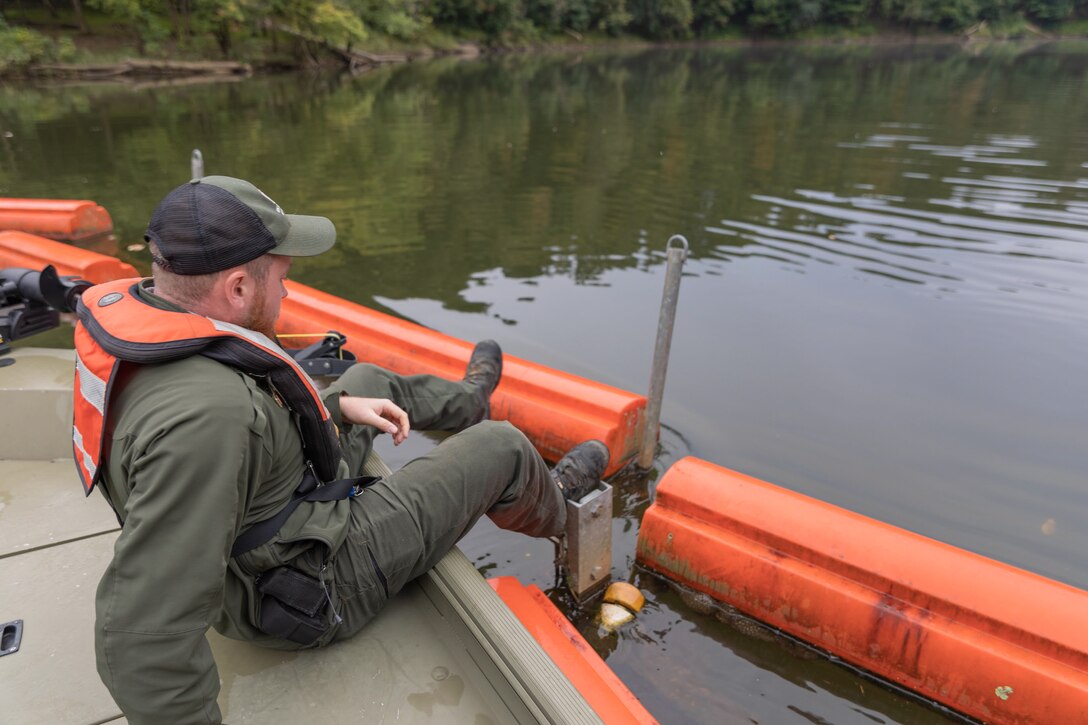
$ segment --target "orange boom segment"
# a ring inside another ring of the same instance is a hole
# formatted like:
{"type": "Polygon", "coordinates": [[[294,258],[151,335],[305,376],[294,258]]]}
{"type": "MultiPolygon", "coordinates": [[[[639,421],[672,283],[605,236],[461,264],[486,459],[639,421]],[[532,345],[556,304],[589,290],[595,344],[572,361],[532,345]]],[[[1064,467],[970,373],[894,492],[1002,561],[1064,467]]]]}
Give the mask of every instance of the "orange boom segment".
{"type": "MultiPolygon", "coordinates": [[[[574,445],[590,438],[598,438],[607,444],[612,454],[606,476],[617,470],[638,450],[646,398],[505,354],[502,379],[492,398],[492,418],[508,420],[525,432],[546,459],[555,461],[574,445]]],[[[336,330],[348,336],[347,348],[361,360],[404,374],[433,374],[452,379],[461,378],[474,345],[296,283],[288,281],[289,296],[284,300],[278,330],[282,333],[309,333],[336,330]]]]}
{"type": "Polygon", "coordinates": [[[113,228],[112,220],[107,210],[90,200],[65,200],[0,198],[0,229],[16,230],[35,234],[57,240],[75,241],[109,233],[113,228]]]}
{"type": "Polygon", "coordinates": [[[139,275],[137,270],[132,266],[116,258],[94,252],[20,231],[0,231],[0,267],[21,267],[31,269],[40,269],[50,264],[54,265],[60,275],[76,275],[91,282],[100,283],[139,275]]]}
{"type": "Polygon", "coordinates": [[[691,457],[675,463],[658,485],[656,502],[647,510],[638,538],[638,559],[646,565],[882,677],[975,718],[998,723],[1088,723],[1088,627],[1084,626],[1088,592],[1006,565],[691,457]]]}

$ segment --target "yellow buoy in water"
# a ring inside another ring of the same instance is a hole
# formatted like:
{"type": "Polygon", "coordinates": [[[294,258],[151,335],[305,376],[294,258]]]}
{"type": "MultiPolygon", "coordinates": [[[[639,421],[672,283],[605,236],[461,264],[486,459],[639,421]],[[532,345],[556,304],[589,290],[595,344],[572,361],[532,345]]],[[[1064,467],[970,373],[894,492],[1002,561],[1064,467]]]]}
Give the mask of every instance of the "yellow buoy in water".
{"type": "Polygon", "coordinates": [[[634,619],[636,613],[640,611],[645,602],[645,597],[637,588],[625,582],[614,582],[609,586],[604,595],[599,617],[600,624],[609,631],[613,631],[619,627],[634,619]]]}

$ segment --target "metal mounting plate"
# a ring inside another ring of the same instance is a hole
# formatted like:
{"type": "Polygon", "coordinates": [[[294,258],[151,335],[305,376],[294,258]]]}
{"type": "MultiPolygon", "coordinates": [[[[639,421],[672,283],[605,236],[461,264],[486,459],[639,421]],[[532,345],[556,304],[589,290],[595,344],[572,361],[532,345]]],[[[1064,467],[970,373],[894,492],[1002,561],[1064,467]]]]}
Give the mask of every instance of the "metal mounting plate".
{"type": "Polygon", "coordinates": [[[612,561],[612,487],[601,481],[598,488],[578,502],[567,501],[566,542],[566,560],[569,587],[577,600],[582,603],[603,589],[610,577],[612,561]]]}

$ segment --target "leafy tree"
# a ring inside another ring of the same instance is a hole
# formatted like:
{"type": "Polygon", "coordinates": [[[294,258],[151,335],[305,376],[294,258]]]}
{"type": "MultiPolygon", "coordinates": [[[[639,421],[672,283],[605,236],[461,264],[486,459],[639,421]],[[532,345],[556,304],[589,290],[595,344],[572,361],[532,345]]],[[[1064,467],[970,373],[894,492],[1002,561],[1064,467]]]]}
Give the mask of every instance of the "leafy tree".
{"type": "Polygon", "coordinates": [[[544,33],[554,33],[567,29],[582,33],[593,27],[597,5],[604,5],[593,0],[525,0],[525,18],[544,33]]]}
{"type": "Polygon", "coordinates": [[[710,35],[725,28],[736,13],[737,6],[734,0],[692,0],[693,18],[693,28],[698,35],[703,36],[710,35]]]}
{"type": "Polygon", "coordinates": [[[636,28],[651,38],[658,39],[682,39],[690,36],[694,15],[691,0],[633,0],[630,7],[633,18],[632,23],[636,28]]]}
{"type": "Polygon", "coordinates": [[[350,10],[334,0],[321,0],[314,4],[307,24],[314,33],[330,44],[343,47],[350,47],[354,42],[362,40],[368,36],[361,18],[350,10]]]}
{"type": "Polygon", "coordinates": [[[579,32],[585,32],[591,28],[593,23],[594,8],[592,0],[566,0],[561,22],[563,27],[579,32]]]}
{"type": "MultiPolygon", "coordinates": [[[[872,10],[873,4],[872,0],[826,0],[820,22],[856,27],[872,10]]],[[[1001,2],[1008,0],[995,0],[1001,2]]]]}
{"type": "Polygon", "coordinates": [[[526,0],[524,12],[527,19],[537,28],[548,33],[555,33],[562,27],[566,5],[565,0],[526,0]]]}
{"type": "Polygon", "coordinates": [[[171,34],[171,25],[162,13],[163,5],[155,0],[86,0],[88,7],[94,8],[121,21],[133,35],[139,51],[142,55],[149,50],[156,50],[171,34]]]}
{"type": "Polygon", "coordinates": [[[253,9],[248,6],[244,0],[186,0],[184,10],[190,14],[184,21],[191,35],[210,35],[214,37],[223,56],[230,57],[232,49],[232,40],[237,28],[251,18],[249,14],[253,9]]]}
{"type": "Polygon", "coordinates": [[[774,34],[783,34],[795,32],[815,25],[821,20],[823,13],[823,0],[752,0],[750,11],[747,17],[747,25],[753,29],[774,34]]]}
{"type": "Polygon", "coordinates": [[[430,18],[423,13],[421,0],[351,0],[349,5],[358,15],[365,25],[387,35],[404,40],[410,40],[418,36],[430,23],[430,18]]]}
{"type": "Polygon", "coordinates": [[[592,10],[592,26],[613,36],[618,35],[632,23],[633,17],[627,8],[626,0],[595,0],[592,10]]]}
{"type": "Polygon", "coordinates": [[[0,13],[0,72],[20,66],[35,63],[70,60],[75,52],[75,47],[70,39],[64,38],[58,42],[27,27],[10,27],[0,13]]]}
{"type": "Polygon", "coordinates": [[[1023,8],[1027,16],[1044,24],[1054,23],[1069,19],[1073,14],[1075,8],[1073,0],[1024,0],[1023,8]]]}
{"type": "Polygon", "coordinates": [[[910,26],[922,25],[935,26],[950,30],[957,30],[965,28],[976,22],[979,16],[979,10],[976,0],[882,0],[882,8],[886,17],[892,21],[910,26]]]}
{"type": "Polygon", "coordinates": [[[1018,0],[977,0],[976,19],[989,22],[998,22],[1018,15],[1018,0]]]}

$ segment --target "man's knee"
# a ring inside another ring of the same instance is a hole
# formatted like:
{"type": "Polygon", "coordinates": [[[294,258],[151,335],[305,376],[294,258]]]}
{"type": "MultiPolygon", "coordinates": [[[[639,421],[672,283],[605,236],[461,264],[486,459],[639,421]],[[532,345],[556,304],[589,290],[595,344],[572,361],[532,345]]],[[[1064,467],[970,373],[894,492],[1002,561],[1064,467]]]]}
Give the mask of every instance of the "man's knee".
{"type": "Polygon", "coordinates": [[[495,453],[507,452],[520,454],[532,448],[532,444],[520,430],[507,421],[498,421],[486,420],[478,423],[463,431],[461,435],[469,435],[480,445],[495,453]]]}
{"type": "Polygon", "coordinates": [[[367,363],[357,363],[349,368],[342,377],[344,381],[353,384],[363,384],[386,380],[387,374],[385,370],[375,365],[367,363]]]}
{"type": "Polygon", "coordinates": [[[387,371],[373,364],[359,363],[351,366],[329,389],[345,392],[349,395],[361,397],[388,397],[389,383],[389,376],[387,371]]]}

